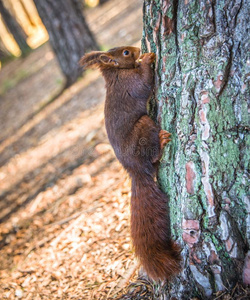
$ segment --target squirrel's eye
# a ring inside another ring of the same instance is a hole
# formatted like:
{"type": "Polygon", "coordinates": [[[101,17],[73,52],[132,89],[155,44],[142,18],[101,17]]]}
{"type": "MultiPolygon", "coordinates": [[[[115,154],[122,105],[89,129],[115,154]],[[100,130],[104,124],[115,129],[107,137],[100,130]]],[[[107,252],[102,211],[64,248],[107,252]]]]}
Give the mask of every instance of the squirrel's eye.
{"type": "Polygon", "coordinates": [[[127,56],[127,54],[128,56],[130,52],[128,50],[124,50],[123,53],[123,55],[127,56]]]}

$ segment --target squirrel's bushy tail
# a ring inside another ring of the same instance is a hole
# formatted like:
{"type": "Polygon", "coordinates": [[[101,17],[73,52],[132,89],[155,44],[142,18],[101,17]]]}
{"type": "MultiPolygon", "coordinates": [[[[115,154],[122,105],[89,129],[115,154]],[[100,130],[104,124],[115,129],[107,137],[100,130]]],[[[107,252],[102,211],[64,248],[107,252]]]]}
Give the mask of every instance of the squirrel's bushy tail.
{"type": "Polygon", "coordinates": [[[179,246],[170,238],[170,229],[167,210],[167,196],[162,192],[154,181],[152,177],[145,174],[142,177],[137,175],[132,177],[131,215],[131,235],[133,242],[135,253],[148,275],[155,280],[160,279],[169,279],[180,271],[180,263],[181,259],[179,246]]]}

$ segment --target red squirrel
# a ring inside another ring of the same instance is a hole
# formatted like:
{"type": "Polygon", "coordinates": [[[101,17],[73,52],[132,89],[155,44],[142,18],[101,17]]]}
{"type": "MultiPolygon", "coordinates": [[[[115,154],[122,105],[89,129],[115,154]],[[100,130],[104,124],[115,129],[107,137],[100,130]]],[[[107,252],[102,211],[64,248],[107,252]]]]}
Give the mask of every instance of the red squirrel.
{"type": "Polygon", "coordinates": [[[140,48],[127,46],[114,48],[106,52],[97,51],[89,53],[81,58],[80,63],[84,68],[99,68],[106,82],[105,123],[109,140],[118,159],[131,177],[132,182],[131,205],[131,233],[135,254],[149,276],[155,280],[169,279],[180,271],[180,250],[178,245],[171,239],[166,195],[160,190],[155,180],[157,164],[161,158],[164,146],[170,141],[170,133],[160,128],[147,114],[147,102],[151,95],[154,85],[154,72],[151,66],[155,59],[155,53],[146,53],[140,56],[140,48]]]}

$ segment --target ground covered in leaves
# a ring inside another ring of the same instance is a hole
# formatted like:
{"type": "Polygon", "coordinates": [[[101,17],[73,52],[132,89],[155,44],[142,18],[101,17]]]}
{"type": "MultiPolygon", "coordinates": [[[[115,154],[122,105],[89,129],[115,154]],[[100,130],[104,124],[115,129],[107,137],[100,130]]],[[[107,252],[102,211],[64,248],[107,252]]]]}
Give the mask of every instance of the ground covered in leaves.
{"type": "MultiPolygon", "coordinates": [[[[0,80],[0,167],[0,299],[105,299],[113,297],[124,287],[137,270],[137,264],[133,259],[129,235],[129,209],[130,183],[125,173],[115,158],[106,136],[103,117],[103,104],[105,95],[104,82],[97,71],[88,72],[85,77],[51,101],[62,87],[64,80],[50,47],[48,43],[33,51],[27,58],[14,60],[2,69],[0,80]]],[[[141,1],[122,1],[116,0],[87,12],[88,21],[100,44],[107,48],[125,44],[138,44],[142,33],[141,1]]]]}

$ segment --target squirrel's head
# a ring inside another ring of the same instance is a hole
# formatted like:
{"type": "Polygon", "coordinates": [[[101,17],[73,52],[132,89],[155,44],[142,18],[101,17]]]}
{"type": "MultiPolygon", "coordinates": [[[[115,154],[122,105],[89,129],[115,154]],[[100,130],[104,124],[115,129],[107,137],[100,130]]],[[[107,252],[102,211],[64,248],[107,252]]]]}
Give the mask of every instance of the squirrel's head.
{"type": "Polygon", "coordinates": [[[140,49],[136,47],[125,46],[123,47],[119,47],[110,49],[106,52],[97,51],[91,52],[87,54],[81,58],[80,63],[84,68],[96,68],[105,69],[110,68],[125,69],[129,69],[134,68],[138,65],[137,60],[140,54],[140,49]]]}

